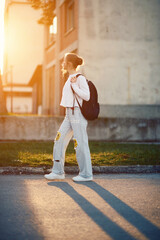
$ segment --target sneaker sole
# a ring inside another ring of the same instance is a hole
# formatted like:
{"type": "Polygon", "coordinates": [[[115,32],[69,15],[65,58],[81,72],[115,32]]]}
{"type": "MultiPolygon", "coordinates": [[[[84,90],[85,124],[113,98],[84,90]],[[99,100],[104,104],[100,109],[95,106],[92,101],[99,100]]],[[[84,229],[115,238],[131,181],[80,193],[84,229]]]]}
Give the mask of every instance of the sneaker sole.
{"type": "Polygon", "coordinates": [[[44,176],[45,179],[50,180],[62,180],[66,178],[64,177],[60,177],[52,178],[48,178],[44,176]]]}
{"type": "Polygon", "coordinates": [[[94,180],[92,179],[94,178],[90,179],[78,180],[76,180],[72,178],[73,181],[76,182],[86,182],[94,180]]]}

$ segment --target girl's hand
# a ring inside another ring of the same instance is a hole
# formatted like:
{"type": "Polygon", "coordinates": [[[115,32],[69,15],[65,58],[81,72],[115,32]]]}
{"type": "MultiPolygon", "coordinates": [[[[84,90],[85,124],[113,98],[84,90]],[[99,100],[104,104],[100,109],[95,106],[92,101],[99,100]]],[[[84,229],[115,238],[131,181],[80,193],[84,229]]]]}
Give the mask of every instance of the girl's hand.
{"type": "Polygon", "coordinates": [[[77,78],[76,77],[72,77],[70,80],[71,83],[75,83],[77,80],[77,78]]]}

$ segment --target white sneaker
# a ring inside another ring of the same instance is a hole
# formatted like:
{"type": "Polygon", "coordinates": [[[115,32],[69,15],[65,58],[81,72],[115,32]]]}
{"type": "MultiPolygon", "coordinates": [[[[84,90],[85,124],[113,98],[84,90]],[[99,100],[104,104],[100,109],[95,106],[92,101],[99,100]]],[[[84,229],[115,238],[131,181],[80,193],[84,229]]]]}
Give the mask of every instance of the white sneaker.
{"type": "Polygon", "coordinates": [[[49,174],[45,174],[44,177],[49,180],[63,179],[65,179],[65,174],[57,174],[52,172],[49,174]]]}
{"type": "Polygon", "coordinates": [[[81,181],[79,182],[84,181],[92,181],[93,179],[93,177],[89,177],[85,178],[79,175],[77,176],[72,178],[73,181],[77,182],[81,181]]]}

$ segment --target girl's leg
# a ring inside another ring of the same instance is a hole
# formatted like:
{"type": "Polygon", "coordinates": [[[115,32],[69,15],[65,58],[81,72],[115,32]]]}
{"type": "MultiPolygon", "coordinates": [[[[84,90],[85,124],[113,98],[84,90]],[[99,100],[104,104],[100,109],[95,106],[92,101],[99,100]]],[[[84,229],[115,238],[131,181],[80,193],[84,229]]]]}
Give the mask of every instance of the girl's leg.
{"type": "Polygon", "coordinates": [[[83,116],[79,108],[75,108],[74,115],[70,114],[70,120],[73,131],[75,147],[76,152],[76,156],[78,163],[80,171],[79,174],[80,176],[85,178],[92,177],[92,167],[90,153],[88,142],[87,127],[88,122],[87,121],[83,116]]]}
{"type": "Polygon", "coordinates": [[[53,173],[60,174],[64,174],[64,170],[65,154],[66,149],[71,138],[73,134],[73,129],[72,131],[71,126],[67,114],[59,129],[57,133],[57,135],[54,142],[53,153],[53,158],[54,162],[52,170],[53,173]]]}

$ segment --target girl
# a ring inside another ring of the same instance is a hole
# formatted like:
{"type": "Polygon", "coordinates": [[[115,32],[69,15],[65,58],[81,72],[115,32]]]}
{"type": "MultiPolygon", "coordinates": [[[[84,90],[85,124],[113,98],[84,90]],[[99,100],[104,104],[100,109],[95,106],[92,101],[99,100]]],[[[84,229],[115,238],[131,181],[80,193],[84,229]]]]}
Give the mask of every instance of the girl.
{"type": "Polygon", "coordinates": [[[71,88],[72,87],[74,91],[81,106],[82,106],[83,99],[87,101],[90,99],[90,94],[88,85],[85,77],[81,75],[76,77],[77,73],[78,75],[77,68],[78,66],[83,64],[83,59],[77,55],[73,53],[65,54],[63,65],[63,69],[69,73],[69,76],[63,88],[62,97],[60,105],[66,108],[66,114],[55,139],[53,154],[54,163],[51,173],[44,176],[45,178],[50,180],[57,179],[64,179],[65,177],[64,171],[65,153],[68,144],[73,135],[74,144],[74,148],[76,151],[76,157],[78,162],[79,168],[79,176],[73,177],[73,181],[89,181],[93,180],[92,167],[89,147],[88,143],[87,126],[87,120],[83,116],[71,88]]]}

